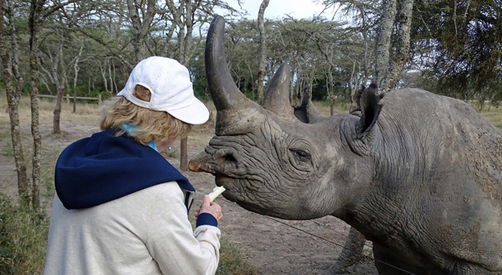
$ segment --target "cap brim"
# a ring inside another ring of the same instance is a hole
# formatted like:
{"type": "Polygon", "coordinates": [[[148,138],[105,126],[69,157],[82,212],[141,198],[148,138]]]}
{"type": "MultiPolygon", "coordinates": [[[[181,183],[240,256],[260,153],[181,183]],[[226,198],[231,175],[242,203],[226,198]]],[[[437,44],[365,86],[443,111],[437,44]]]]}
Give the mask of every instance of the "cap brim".
{"type": "Polygon", "coordinates": [[[204,124],[209,118],[209,112],[206,106],[202,102],[195,98],[191,105],[179,109],[168,111],[172,116],[184,122],[197,125],[200,124],[204,124]]]}

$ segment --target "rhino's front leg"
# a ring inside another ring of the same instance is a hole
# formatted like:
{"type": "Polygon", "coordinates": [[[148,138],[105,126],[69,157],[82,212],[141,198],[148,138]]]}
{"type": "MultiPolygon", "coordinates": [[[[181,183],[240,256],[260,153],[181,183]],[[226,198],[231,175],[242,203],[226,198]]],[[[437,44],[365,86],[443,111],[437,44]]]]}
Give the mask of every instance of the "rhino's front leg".
{"type": "Polygon", "coordinates": [[[343,249],[340,255],[337,260],[331,268],[330,266],[329,274],[340,274],[344,272],[347,268],[361,261],[363,257],[363,248],[366,241],[365,237],[362,234],[352,227],[351,227],[343,249]]]}
{"type": "Polygon", "coordinates": [[[375,265],[377,268],[379,275],[424,275],[434,275],[445,274],[437,271],[431,271],[426,268],[422,268],[412,265],[407,264],[401,259],[389,253],[375,243],[373,243],[373,253],[375,261],[375,265]]]}

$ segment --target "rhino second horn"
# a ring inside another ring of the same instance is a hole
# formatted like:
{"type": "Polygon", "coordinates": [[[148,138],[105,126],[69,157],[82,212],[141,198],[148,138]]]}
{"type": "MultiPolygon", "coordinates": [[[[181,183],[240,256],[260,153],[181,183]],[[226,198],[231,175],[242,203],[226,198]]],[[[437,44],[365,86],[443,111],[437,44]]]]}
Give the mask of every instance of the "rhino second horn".
{"type": "Polygon", "coordinates": [[[277,71],[272,79],[266,92],[261,106],[279,116],[290,118],[294,118],[293,114],[294,110],[291,105],[290,96],[290,90],[289,88],[291,80],[291,69],[289,65],[283,64],[277,71]]]}
{"type": "Polygon", "coordinates": [[[208,85],[216,110],[230,110],[241,106],[249,101],[240,91],[234,82],[228,68],[224,48],[224,33],[225,23],[224,18],[220,16],[216,16],[211,23],[206,40],[205,55],[206,76],[207,76],[208,85]]]}

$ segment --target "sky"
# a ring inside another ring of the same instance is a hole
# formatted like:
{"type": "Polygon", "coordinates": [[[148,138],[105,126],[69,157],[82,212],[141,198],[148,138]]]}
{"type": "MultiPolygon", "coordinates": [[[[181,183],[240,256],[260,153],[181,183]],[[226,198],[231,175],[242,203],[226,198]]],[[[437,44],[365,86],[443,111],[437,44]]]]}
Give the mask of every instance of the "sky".
{"type": "MultiPolygon", "coordinates": [[[[323,10],[324,6],[321,4],[316,4],[311,0],[270,0],[267,8],[265,11],[265,17],[270,19],[281,18],[286,14],[288,14],[297,19],[306,18],[312,17],[313,15],[317,15],[323,10]]],[[[261,0],[243,0],[244,4],[241,7],[249,13],[248,18],[252,19],[256,19],[258,15],[258,11],[260,6],[262,2],[261,0]]],[[[231,4],[234,0],[229,0],[227,3],[231,4]]],[[[234,5],[238,7],[237,3],[234,5]]]]}

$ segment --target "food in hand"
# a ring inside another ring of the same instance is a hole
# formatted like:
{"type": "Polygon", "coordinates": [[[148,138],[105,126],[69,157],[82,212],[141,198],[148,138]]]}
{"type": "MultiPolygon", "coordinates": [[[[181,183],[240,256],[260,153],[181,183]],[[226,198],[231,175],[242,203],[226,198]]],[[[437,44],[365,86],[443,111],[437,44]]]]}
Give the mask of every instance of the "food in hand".
{"type": "Polygon", "coordinates": [[[221,187],[215,187],[212,192],[207,195],[210,197],[210,201],[213,202],[216,197],[217,197],[226,190],[223,186],[219,186],[221,187]]]}

